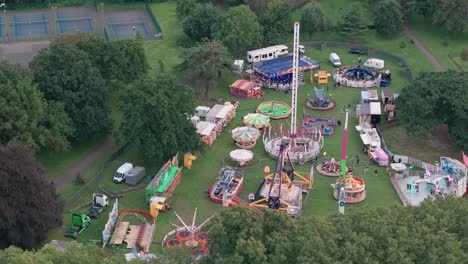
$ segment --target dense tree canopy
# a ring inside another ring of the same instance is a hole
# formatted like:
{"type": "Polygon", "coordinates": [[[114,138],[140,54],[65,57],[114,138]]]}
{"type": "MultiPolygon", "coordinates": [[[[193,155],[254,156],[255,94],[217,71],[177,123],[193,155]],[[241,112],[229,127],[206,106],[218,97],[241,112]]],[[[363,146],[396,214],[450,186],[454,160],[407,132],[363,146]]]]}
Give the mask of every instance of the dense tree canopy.
{"type": "Polygon", "coordinates": [[[204,2],[201,0],[177,0],[176,13],[177,17],[181,20],[182,20],[191,14],[194,8],[201,2],[204,2]]]}
{"type": "Polygon", "coordinates": [[[211,256],[203,262],[208,263],[304,263],[460,263],[465,261],[467,256],[464,246],[468,241],[468,229],[465,220],[468,215],[468,200],[447,197],[439,200],[425,202],[419,207],[410,207],[394,206],[389,208],[371,209],[362,208],[343,215],[336,215],[325,218],[303,218],[294,220],[278,212],[267,211],[262,214],[242,208],[230,208],[222,211],[220,215],[211,221],[210,232],[212,239],[211,256]]]}
{"type": "Polygon", "coordinates": [[[214,26],[220,22],[221,16],[220,11],[211,4],[198,4],[186,18],[182,21],[183,29],[186,35],[191,39],[195,41],[199,41],[205,38],[212,39],[214,26]]]}
{"type": "Polygon", "coordinates": [[[301,24],[301,31],[309,33],[309,35],[313,33],[318,31],[322,31],[326,30],[327,26],[327,22],[325,14],[320,3],[315,1],[311,1],[302,7],[300,20],[301,24]]]}
{"type": "Polygon", "coordinates": [[[35,81],[47,100],[52,101],[62,102],[75,130],[74,138],[82,139],[97,135],[105,134],[111,130],[112,126],[105,100],[108,91],[98,69],[94,67],[87,53],[71,45],[63,43],[54,43],[39,53],[30,64],[35,81]]]}
{"type": "Polygon", "coordinates": [[[374,23],[377,32],[383,35],[391,35],[400,32],[402,28],[403,24],[403,15],[401,11],[401,7],[399,3],[394,0],[382,0],[376,4],[375,9],[374,7],[375,15],[374,23]]]}
{"type": "Polygon", "coordinates": [[[461,148],[468,150],[468,102],[467,98],[468,84],[468,72],[450,72],[432,73],[427,73],[423,74],[417,79],[403,89],[397,101],[397,108],[401,113],[401,118],[407,124],[410,131],[429,130],[444,124],[447,124],[451,135],[461,148]]]}
{"type": "Polygon", "coordinates": [[[468,0],[438,0],[437,5],[434,11],[433,16],[433,22],[440,25],[444,26],[449,32],[456,33],[460,34],[464,32],[468,32],[468,20],[466,16],[468,12],[468,0]]]}
{"type": "Polygon", "coordinates": [[[342,35],[342,36],[346,38],[346,41],[354,41],[362,38],[364,33],[367,29],[367,23],[363,16],[361,9],[358,4],[352,4],[347,12],[343,15],[341,20],[338,25],[338,30],[342,35]]]}
{"type": "Polygon", "coordinates": [[[248,6],[242,5],[229,9],[225,14],[219,26],[216,30],[216,38],[222,41],[230,51],[244,51],[253,48],[257,48],[261,45],[262,39],[262,30],[255,14],[250,10],[248,6]]]}
{"type": "Polygon", "coordinates": [[[107,80],[117,80],[129,83],[148,74],[149,65],[144,51],[142,39],[129,39],[108,41],[102,37],[98,37],[87,33],[78,33],[76,34],[64,35],[54,40],[52,44],[59,43],[64,43],[72,45],[87,53],[94,66],[98,69],[102,77],[107,80]]]}
{"type": "Polygon", "coordinates": [[[206,80],[207,84],[205,96],[209,99],[212,85],[217,82],[223,72],[231,69],[232,60],[230,57],[229,53],[222,43],[218,41],[205,41],[197,45],[197,46],[183,50],[181,56],[185,60],[182,64],[185,68],[191,71],[199,72],[201,77],[206,80]]]}
{"type": "Polygon", "coordinates": [[[36,152],[42,149],[63,150],[68,148],[69,144],[67,137],[71,135],[72,131],[70,124],[70,120],[65,112],[62,104],[55,102],[47,102],[44,98],[41,92],[37,89],[37,85],[33,84],[31,73],[25,68],[19,65],[4,63],[0,63],[0,144],[11,144],[16,143],[23,144],[29,147],[32,151],[36,152]]]}
{"type": "Polygon", "coordinates": [[[9,145],[5,146],[0,146],[0,178],[3,182],[0,186],[0,249],[13,245],[18,246],[22,248],[29,249],[46,239],[48,230],[61,224],[63,208],[63,203],[56,193],[55,186],[48,181],[40,164],[36,161],[31,152],[21,145],[9,145]]]}
{"type": "Polygon", "coordinates": [[[189,87],[177,85],[172,77],[165,75],[160,75],[153,79],[149,78],[141,80],[123,90],[120,97],[120,107],[123,113],[122,122],[119,132],[120,138],[125,140],[136,146],[143,154],[147,161],[160,160],[174,154],[179,151],[192,151],[197,149],[199,145],[199,137],[196,133],[195,127],[190,121],[189,116],[194,110],[194,105],[192,100],[193,92],[189,87]]]}
{"type": "Polygon", "coordinates": [[[263,44],[268,45],[278,44],[288,33],[292,31],[292,20],[291,22],[289,7],[287,1],[283,0],[273,0],[267,2],[266,8],[263,13],[263,14],[259,16],[259,22],[263,29],[263,44]]]}

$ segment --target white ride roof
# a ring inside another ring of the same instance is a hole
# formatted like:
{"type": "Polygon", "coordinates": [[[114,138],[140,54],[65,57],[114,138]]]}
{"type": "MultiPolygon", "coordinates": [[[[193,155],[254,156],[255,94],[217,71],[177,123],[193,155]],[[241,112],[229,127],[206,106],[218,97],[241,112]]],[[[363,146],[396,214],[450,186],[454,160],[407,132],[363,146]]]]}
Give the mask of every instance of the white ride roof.
{"type": "Polygon", "coordinates": [[[379,102],[371,102],[370,105],[370,114],[373,115],[381,115],[381,103],[379,102]]]}

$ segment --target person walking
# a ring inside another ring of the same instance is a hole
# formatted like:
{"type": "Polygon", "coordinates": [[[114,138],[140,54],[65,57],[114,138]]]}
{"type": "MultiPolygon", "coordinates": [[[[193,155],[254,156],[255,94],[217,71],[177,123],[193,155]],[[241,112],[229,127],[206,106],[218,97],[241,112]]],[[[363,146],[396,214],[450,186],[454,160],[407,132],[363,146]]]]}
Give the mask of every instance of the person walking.
{"type": "Polygon", "coordinates": [[[376,177],[378,176],[378,171],[377,168],[374,172],[376,177]]]}
{"type": "Polygon", "coordinates": [[[356,162],[357,166],[359,166],[360,160],[360,158],[358,154],[356,154],[356,162]]]}
{"type": "Polygon", "coordinates": [[[368,168],[369,170],[368,165],[365,165],[364,169],[364,173],[368,173],[368,168]]]}

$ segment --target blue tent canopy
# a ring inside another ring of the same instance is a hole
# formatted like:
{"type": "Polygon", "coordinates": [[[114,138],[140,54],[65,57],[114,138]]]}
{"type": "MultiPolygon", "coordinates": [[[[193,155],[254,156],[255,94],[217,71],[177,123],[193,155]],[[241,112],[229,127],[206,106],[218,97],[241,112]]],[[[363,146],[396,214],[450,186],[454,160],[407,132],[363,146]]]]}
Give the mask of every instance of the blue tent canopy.
{"type": "MultiPolygon", "coordinates": [[[[278,58],[271,60],[262,62],[255,66],[254,69],[256,72],[260,74],[274,82],[284,82],[288,81],[292,79],[292,74],[293,56],[286,56],[278,58]]],[[[304,56],[299,59],[299,68],[303,71],[318,67],[320,63],[304,56]]]]}

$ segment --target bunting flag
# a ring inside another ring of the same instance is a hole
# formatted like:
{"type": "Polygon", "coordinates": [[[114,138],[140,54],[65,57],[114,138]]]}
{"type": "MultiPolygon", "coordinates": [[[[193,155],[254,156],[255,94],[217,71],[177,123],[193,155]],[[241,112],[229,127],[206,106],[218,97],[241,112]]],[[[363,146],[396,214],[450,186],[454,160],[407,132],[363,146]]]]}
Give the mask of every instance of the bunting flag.
{"type": "Polygon", "coordinates": [[[462,155],[463,161],[466,167],[467,166],[468,168],[468,157],[462,150],[462,155]]]}

